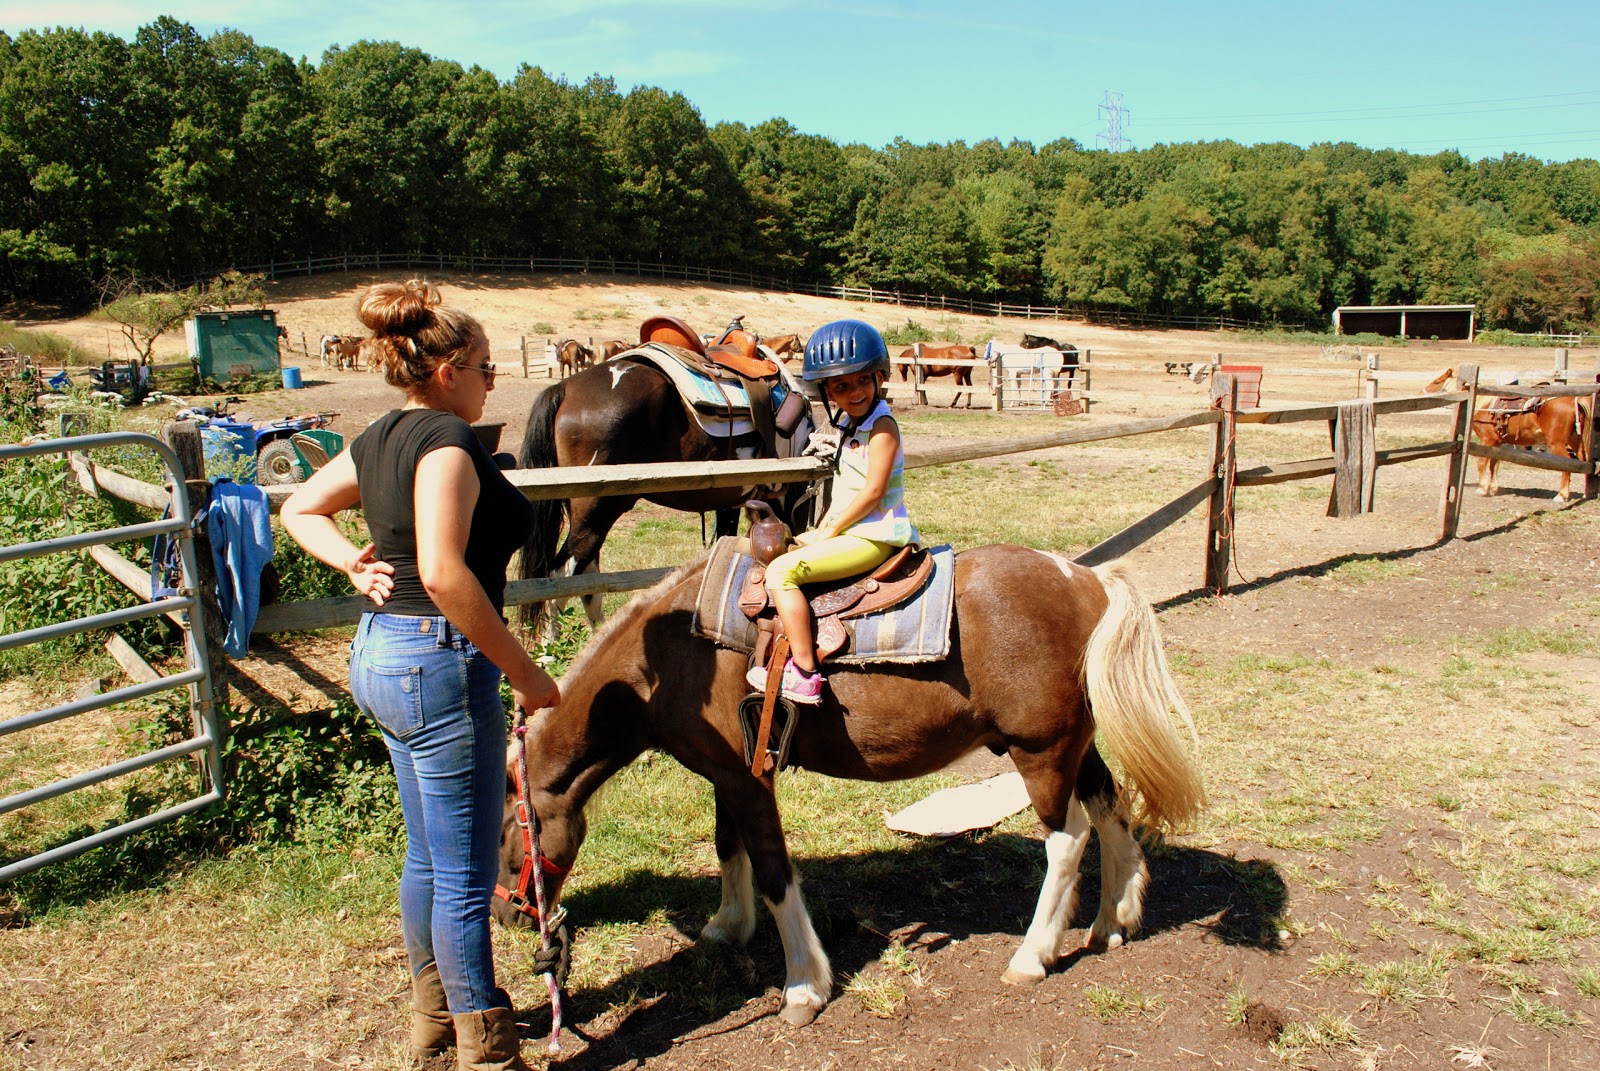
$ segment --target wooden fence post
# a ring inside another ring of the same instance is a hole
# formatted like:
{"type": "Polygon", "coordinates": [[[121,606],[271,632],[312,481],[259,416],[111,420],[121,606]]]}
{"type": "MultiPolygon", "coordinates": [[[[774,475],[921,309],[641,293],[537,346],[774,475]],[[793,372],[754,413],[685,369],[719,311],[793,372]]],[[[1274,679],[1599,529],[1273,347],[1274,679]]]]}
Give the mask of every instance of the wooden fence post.
{"type": "Polygon", "coordinates": [[[520,336],[520,347],[522,370],[523,379],[529,378],[528,352],[526,335],[520,336]]]}
{"type": "Polygon", "coordinates": [[[1093,403],[1091,395],[1092,357],[1092,351],[1086,348],[1079,352],[1079,374],[1081,378],[1080,394],[1081,394],[1084,414],[1088,415],[1093,403]]]}
{"type": "Polygon", "coordinates": [[[1228,589],[1234,520],[1233,499],[1236,475],[1236,423],[1238,403],[1238,380],[1233,374],[1220,374],[1214,378],[1214,394],[1219,396],[1224,420],[1213,427],[1212,474],[1219,481],[1211,496],[1208,513],[1207,546],[1204,581],[1205,588],[1219,596],[1228,589]]]}
{"type": "Polygon", "coordinates": [[[917,341],[913,346],[912,380],[914,388],[914,394],[919,405],[924,406],[928,405],[921,368],[921,361],[923,349],[923,343],[917,341]]]}
{"type": "MultiPolygon", "coordinates": [[[[1600,457],[1600,389],[1589,398],[1590,404],[1586,433],[1583,440],[1586,446],[1585,459],[1593,461],[1600,457]]],[[[1600,491],[1600,477],[1592,472],[1585,475],[1584,492],[1584,499],[1593,499],[1600,491]]],[[[1595,381],[1600,384],[1600,356],[1596,357],[1595,381]]]]}
{"type": "Polygon", "coordinates": [[[1458,404],[1453,432],[1456,445],[1450,456],[1446,483],[1443,494],[1440,542],[1448,542],[1457,536],[1471,440],[1471,425],[1475,404],[1478,381],[1478,368],[1472,365],[1463,365],[1458,370],[1458,380],[1469,396],[1466,400],[1458,404]]]}
{"type": "Polygon", "coordinates": [[[1568,375],[1569,364],[1568,359],[1568,350],[1564,348],[1554,349],[1554,380],[1559,383],[1569,382],[1568,375]]]}
{"type": "MultiPolygon", "coordinates": [[[[1378,381],[1368,374],[1365,384],[1366,388],[1365,395],[1369,401],[1376,400],[1378,393],[1378,381]]],[[[1366,356],[1365,360],[1364,371],[1369,373],[1379,371],[1380,365],[1379,355],[1375,353],[1366,356]]]]}
{"type": "MultiPolygon", "coordinates": [[[[191,614],[190,627],[204,628],[208,663],[212,678],[213,701],[220,708],[228,704],[228,663],[223,650],[227,629],[217,597],[218,584],[209,539],[203,526],[196,526],[194,542],[202,607],[199,622],[191,614]]],[[[171,421],[162,426],[162,438],[175,452],[181,467],[182,487],[169,487],[170,494],[187,494],[191,517],[198,516],[209,503],[211,484],[206,478],[202,439],[198,428],[193,421],[171,421]]],[[[219,725],[223,725],[220,709],[216,715],[219,725]]]]}
{"type": "Polygon", "coordinates": [[[994,412],[1004,412],[1004,377],[1002,368],[1003,356],[998,353],[993,353],[992,358],[988,360],[990,383],[993,398],[992,405],[994,412]]]}

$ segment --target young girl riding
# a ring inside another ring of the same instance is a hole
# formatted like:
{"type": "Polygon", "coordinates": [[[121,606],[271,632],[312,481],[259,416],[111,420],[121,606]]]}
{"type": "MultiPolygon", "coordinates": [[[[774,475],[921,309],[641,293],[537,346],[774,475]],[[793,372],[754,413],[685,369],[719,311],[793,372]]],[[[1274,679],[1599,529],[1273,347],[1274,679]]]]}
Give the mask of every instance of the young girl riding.
{"type": "MultiPolygon", "coordinates": [[[[797,703],[819,704],[823,679],[818,667],[809,605],[800,585],[852,576],[875,568],[901,547],[920,541],[904,503],[904,453],[900,433],[882,393],[889,369],[889,352],[878,330],[859,320],[840,320],[823,325],[811,336],[804,351],[803,378],[820,386],[827,418],[841,431],[831,507],[819,526],[796,537],[797,547],[773,560],[766,568],[766,585],[792,649],[782,675],[781,695],[797,703]]],[[[754,666],[746,678],[754,689],[765,690],[767,670],[754,666]]]]}

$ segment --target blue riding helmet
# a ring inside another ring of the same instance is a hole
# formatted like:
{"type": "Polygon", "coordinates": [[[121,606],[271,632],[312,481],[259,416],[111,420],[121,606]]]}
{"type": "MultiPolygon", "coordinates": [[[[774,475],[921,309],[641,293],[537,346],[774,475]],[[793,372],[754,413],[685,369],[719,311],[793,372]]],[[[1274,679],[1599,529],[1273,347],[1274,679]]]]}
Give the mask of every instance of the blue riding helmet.
{"type": "Polygon", "coordinates": [[[883,338],[876,328],[862,321],[847,319],[828,323],[820,327],[810,336],[804,352],[802,376],[808,382],[869,370],[887,373],[889,369],[889,354],[883,338]]]}

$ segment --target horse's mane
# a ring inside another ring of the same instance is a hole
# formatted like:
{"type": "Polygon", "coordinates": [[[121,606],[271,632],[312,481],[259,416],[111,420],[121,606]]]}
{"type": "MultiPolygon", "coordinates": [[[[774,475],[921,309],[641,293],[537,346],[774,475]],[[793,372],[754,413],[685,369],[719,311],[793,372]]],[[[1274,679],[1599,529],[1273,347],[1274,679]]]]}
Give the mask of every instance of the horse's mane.
{"type": "Polygon", "coordinates": [[[558,683],[565,689],[566,682],[577,677],[604,644],[607,638],[654,605],[690,571],[703,565],[711,552],[708,546],[688,562],[666,576],[655,585],[637,594],[616,614],[606,619],[590,638],[558,683]]]}

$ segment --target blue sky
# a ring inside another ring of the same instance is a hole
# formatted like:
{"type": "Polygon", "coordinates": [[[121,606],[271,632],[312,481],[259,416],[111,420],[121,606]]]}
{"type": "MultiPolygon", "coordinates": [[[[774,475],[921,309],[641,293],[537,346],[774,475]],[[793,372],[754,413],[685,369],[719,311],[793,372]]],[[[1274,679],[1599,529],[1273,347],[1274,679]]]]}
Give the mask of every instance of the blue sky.
{"type": "Polygon", "coordinates": [[[327,0],[254,0],[249,3],[0,0],[0,30],[71,26],[126,35],[163,12],[208,32],[231,26],[285,52],[317,62],[326,46],[391,39],[508,78],[525,62],[577,82],[595,73],[614,77],[622,89],[645,83],[684,93],[709,121],[785,118],[803,131],[880,147],[900,136],[914,142],[1074,138],[1091,148],[1108,129],[1102,106],[1108,92],[1120,93],[1126,112],[1121,133],[1135,148],[1165,142],[1231,139],[1245,143],[1341,141],[1427,153],[1454,148],[1475,159],[1517,151],[1543,159],[1600,158],[1600,3],[1590,0],[1303,3],[1079,3],[1074,0],[867,0],[856,5],[823,0],[327,0]]]}

